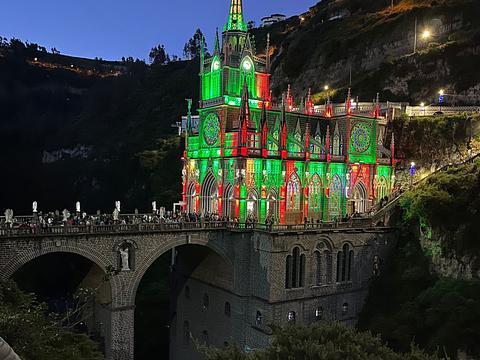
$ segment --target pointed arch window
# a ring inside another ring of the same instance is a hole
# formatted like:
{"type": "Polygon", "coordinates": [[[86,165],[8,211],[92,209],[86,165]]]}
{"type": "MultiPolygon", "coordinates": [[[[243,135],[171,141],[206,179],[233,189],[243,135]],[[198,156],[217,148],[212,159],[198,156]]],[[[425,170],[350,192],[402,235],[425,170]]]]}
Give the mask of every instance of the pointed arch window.
{"type": "Polygon", "coordinates": [[[285,274],[286,278],[285,283],[287,289],[304,287],[305,281],[305,254],[301,254],[299,247],[295,247],[292,251],[292,253],[287,256],[286,261],[286,270],[285,274]]]}
{"type": "Polygon", "coordinates": [[[388,188],[387,181],[385,177],[386,176],[380,176],[380,177],[377,184],[377,195],[376,193],[377,202],[379,202],[383,199],[388,195],[388,188]]]}
{"type": "Polygon", "coordinates": [[[202,214],[214,214],[218,213],[218,185],[216,180],[214,176],[210,170],[204,180],[202,185],[201,196],[202,214]]]}
{"type": "Polygon", "coordinates": [[[322,182],[317,173],[312,178],[309,185],[309,200],[308,204],[309,208],[309,211],[315,213],[317,219],[321,219],[322,205],[323,189],[322,182]]]}
{"type": "Polygon", "coordinates": [[[242,60],[240,68],[240,76],[242,83],[246,79],[248,87],[249,93],[249,97],[253,99],[254,98],[256,98],[255,77],[255,68],[252,59],[248,56],[242,60]]]}
{"type": "Polygon", "coordinates": [[[296,173],[293,173],[290,178],[287,184],[287,201],[286,203],[287,211],[300,211],[301,201],[301,184],[300,179],[296,173]]]}
{"type": "Polygon", "coordinates": [[[337,282],[347,282],[352,280],[352,270],[354,258],[354,252],[352,248],[349,244],[344,244],[341,251],[337,252],[337,282]]]}
{"type": "Polygon", "coordinates": [[[342,213],[342,181],[338,175],[334,175],[330,186],[329,211],[330,219],[335,220],[341,217],[342,213]]]}
{"type": "Polygon", "coordinates": [[[318,244],[314,253],[314,284],[318,286],[319,285],[326,285],[332,283],[332,259],[330,247],[324,241],[318,244]]]}
{"type": "Polygon", "coordinates": [[[221,96],[221,88],[222,68],[221,63],[219,58],[217,57],[218,56],[214,57],[211,65],[210,80],[210,98],[216,98],[220,96],[221,96]]]}

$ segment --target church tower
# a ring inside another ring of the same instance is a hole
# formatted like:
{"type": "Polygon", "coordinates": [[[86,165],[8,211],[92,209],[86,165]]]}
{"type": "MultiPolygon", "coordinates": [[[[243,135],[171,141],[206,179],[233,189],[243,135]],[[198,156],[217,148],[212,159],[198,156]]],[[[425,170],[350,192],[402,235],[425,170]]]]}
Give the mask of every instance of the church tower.
{"type": "MultiPolygon", "coordinates": [[[[256,50],[251,36],[248,32],[244,16],[242,0],[231,0],[230,10],[228,20],[224,27],[222,35],[222,44],[220,48],[218,31],[217,31],[213,56],[205,59],[202,52],[202,61],[200,74],[202,94],[201,99],[203,107],[208,106],[212,100],[223,97],[224,104],[240,106],[242,91],[245,80],[247,81],[249,97],[255,104],[269,97],[269,77],[266,60],[256,56],[256,50]]],[[[218,104],[218,100],[212,103],[218,104]]]]}

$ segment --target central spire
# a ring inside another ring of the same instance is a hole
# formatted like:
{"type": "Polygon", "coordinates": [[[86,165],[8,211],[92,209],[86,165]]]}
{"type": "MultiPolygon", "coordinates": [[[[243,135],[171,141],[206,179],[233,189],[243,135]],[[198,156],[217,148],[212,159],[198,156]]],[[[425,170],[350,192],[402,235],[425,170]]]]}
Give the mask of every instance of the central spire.
{"type": "Polygon", "coordinates": [[[231,0],[230,13],[228,22],[225,26],[225,31],[235,30],[240,31],[247,31],[247,26],[244,20],[243,11],[242,0],[231,0]]]}

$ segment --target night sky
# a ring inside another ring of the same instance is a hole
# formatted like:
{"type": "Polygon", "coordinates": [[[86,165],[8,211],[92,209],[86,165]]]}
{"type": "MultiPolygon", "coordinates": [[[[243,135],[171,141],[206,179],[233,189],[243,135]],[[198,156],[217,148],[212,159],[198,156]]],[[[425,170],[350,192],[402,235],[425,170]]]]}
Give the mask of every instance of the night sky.
{"type": "MultiPolygon", "coordinates": [[[[54,46],[63,54],[94,58],[98,57],[110,60],[115,60],[129,56],[148,60],[149,49],[158,44],[164,44],[168,53],[182,55],[183,45],[193,34],[198,26],[205,33],[208,45],[211,49],[216,26],[221,29],[227,20],[230,0],[62,0],[6,0],[0,12],[0,35],[8,38],[15,37],[25,41],[33,42],[46,46],[49,50],[54,46]]],[[[277,12],[289,15],[296,15],[306,11],[319,0],[243,0],[246,21],[253,20],[259,25],[261,18],[277,12]]]]}

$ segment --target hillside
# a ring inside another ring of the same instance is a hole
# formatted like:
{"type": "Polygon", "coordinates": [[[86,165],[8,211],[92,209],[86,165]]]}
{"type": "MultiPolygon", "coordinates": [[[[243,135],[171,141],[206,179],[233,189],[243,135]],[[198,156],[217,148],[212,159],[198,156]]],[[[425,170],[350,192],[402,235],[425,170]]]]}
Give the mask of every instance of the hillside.
{"type": "MultiPolygon", "coordinates": [[[[171,203],[180,200],[181,145],[172,126],[185,111],[185,98],[198,99],[198,64],[194,61],[175,62],[164,66],[150,66],[138,61],[105,62],[99,59],[90,60],[51,54],[20,46],[17,42],[6,51],[0,51],[0,155],[5,171],[0,181],[0,208],[14,207],[15,213],[29,213],[33,199],[38,201],[41,209],[71,208],[78,199],[87,211],[110,211],[115,200],[121,200],[126,211],[147,210],[152,199],[170,208],[171,203]]],[[[320,91],[327,82],[337,101],[344,101],[351,66],[353,94],[365,100],[372,99],[377,91],[381,91],[381,98],[386,100],[431,101],[440,86],[460,96],[446,97],[460,102],[479,101],[480,76],[476,68],[478,54],[480,2],[468,0],[397,1],[394,9],[386,8],[385,1],[323,0],[301,18],[294,17],[270,27],[253,30],[258,51],[265,49],[267,32],[271,33],[272,53],[272,86],[275,95],[280,95],[290,82],[298,100],[312,86],[318,102],[326,95],[320,91]],[[435,35],[428,44],[419,42],[419,53],[410,55],[413,43],[413,24],[416,16],[419,30],[429,25],[435,35]]],[[[435,149],[435,141],[423,141],[422,153],[431,154],[435,149]]],[[[425,124],[411,127],[411,123],[394,125],[413,133],[418,132],[425,124]]],[[[416,153],[415,142],[406,141],[405,158],[416,153]]],[[[447,151],[453,144],[448,141],[440,147],[447,151]]]]}
{"type": "Polygon", "coordinates": [[[12,52],[0,58],[0,155],[5,172],[0,181],[1,188],[8,191],[0,191],[0,203],[4,207],[13,207],[16,212],[29,212],[32,200],[37,200],[42,209],[55,209],[72,208],[75,201],[81,201],[85,210],[92,211],[99,209],[108,211],[115,200],[122,200],[126,209],[132,211],[136,207],[147,209],[153,196],[167,205],[179,199],[180,149],[178,140],[169,138],[177,131],[171,127],[185,111],[185,98],[195,95],[198,84],[196,73],[197,65],[193,62],[178,62],[163,66],[148,67],[133,63],[125,65],[127,70],[122,76],[103,76],[69,68],[40,66],[30,61],[30,56],[12,52]],[[175,171],[165,173],[158,164],[158,159],[165,159],[165,165],[174,167],[175,171]]]}
{"type": "Polygon", "coordinates": [[[351,69],[353,93],[363,99],[374,99],[376,92],[380,92],[381,98],[399,101],[432,102],[441,87],[456,95],[452,100],[462,103],[480,103],[480,75],[475,70],[479,53],[480,35],[480,3],[475,0],[397,0],[393,9],[389,8],[390,1],[324,0],[317,5],[302,19],[295,17],[269,28],[261,28],[254,32],[258,50],[265,49],[266,32],[270,32],[275,53],[272,68],[272,84],[275,94],[281,94],[290,82],[297,97],[304,97],[310,87],[318,94],[326,83],[339,91],[337,100],[343,100],[349,83],[351,69]],[[417,31],[420,35],[426,28],[433,34],[429,40],[418,39],[418,52],[413,54],[415,19],[417,19],[417,31]]]}

